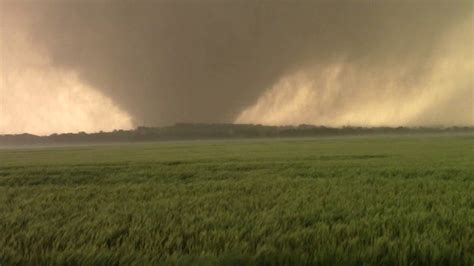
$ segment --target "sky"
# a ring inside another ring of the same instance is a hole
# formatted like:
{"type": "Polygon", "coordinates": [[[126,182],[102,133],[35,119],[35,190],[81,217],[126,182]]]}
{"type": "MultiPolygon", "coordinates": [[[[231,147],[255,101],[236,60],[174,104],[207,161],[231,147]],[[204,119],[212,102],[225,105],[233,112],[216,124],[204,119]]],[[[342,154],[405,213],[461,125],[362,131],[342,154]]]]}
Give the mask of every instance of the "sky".
{"type": "Polygon", "coordinates": [[[182,122],[227,123],[251,123],[275,125],[308,124],[331,126],[435,126],[474,125],[473,95],[474,45],[474,9],[472,1],[376,0],[294,0],[173,0],[139,1],[79,0],[0,0],[0,134],[29,133],[44,135],[53,133],[129,129],[140,125],[159,126],[182,122]]]}

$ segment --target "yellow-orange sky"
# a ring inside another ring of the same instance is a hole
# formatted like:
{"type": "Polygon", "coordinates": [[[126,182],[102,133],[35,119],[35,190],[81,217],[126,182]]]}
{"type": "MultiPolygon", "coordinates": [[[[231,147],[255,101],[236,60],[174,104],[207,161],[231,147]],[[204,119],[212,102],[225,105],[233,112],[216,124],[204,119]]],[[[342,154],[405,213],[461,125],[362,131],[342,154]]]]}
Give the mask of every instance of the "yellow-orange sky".
{"type": "Polygon", "coordinates": [[[108,98],[95,89],[83,83],[76,73],[53,67],[47,56],[35,47],[21,27],[25,22],[23,16],[8,16],[9,22],[4,16],[0,30],[0,49],[1,53],[0,76],[0,134],[30,133],[43,135],[58,132],[77,132],[81,131],[94,132],[102,130],[112,130],[120,128],[132,128],[131,117],[125,112],[121,110],[108,98]],[[14,23],[16,27],[8,27],[14,23]]]}
{"type": "Polygon", "coordinates": [[[107,1],[22,1],[0,0],[0,134],[22,133],[45,134],[68,132],[126,129],[141,125],[156,126],[182,122],[217,122],[254,123],[280,125],[305,123],[330,126],[358,125],[363,126],[389,126],[474,125],[473,82],[474,56],[473,52],[474,28],[472,2],[459,0],[448,3],[444,1],[366,1],[359,4],[343,0],[329,4],[325,0],[285,2],[246,2],[241,0],[177,4],[171,1],[143,1],[114,3],[107,1]]]}

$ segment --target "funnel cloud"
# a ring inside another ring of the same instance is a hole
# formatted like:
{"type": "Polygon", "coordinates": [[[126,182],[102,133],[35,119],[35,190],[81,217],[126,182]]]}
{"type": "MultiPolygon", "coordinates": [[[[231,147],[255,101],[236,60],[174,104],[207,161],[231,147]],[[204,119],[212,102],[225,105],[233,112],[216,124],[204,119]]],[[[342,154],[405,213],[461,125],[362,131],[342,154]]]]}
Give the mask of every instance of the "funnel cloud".
{"type": "MultiPolygon", "coordinates": [[[[28,47],[47,58],[49,68],[61,73],[73,73],[78,82],[110,100],[114,110],[125,112],[133,125],[166,125],[178,122],[225,122],[283,124],[310,123],[324,125],[473,125],[473,115],[473,5],[471,1],[354,1],[278,1],[213,0],[197,1],[109,1],[103,0],[71,1],[1,1],[3,21],[2,40],[12,39],[11,33],[20,31],[27,36],[28,47]]],[[[2,98],[8,98],[15,88],[3,83],[2,98]]],[[[9,45],[1,45],[2,53],[9,53],[9,45]]],[[[0,111],[7,115],[12,108],[0,111]]]]}

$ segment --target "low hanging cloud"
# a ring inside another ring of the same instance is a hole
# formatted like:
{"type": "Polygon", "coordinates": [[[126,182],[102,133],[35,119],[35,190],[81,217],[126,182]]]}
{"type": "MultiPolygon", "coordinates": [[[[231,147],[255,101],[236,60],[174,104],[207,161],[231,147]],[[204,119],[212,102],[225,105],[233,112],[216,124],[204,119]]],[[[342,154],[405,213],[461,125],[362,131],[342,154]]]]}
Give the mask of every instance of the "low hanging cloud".
{"type": "Polygon", "coordinates": [[[361,126],[391,126],[404,125],[415,126],[419,125],[438,126],[472,125],[474,121],[473,88],[474,55],[472,51],[474,29],[471,18],[445,34],[433,51],[437,54],[430,63],[423,75],[410,79],[411,69],[406,68],[411,64],[401,64],[375,68],[367,67],[361,68],[356,64],[343,60],[333,63],[304,68],[282,78],[270,89],[262,95],[254,105],[244,109],[235,121],[239,123],[286,124],[320,124],[334,126],[356,125],[361,126]]]}
{"type": "Polygon", "coordinates": [[[75,132],[84,131],[93,132],[101,130],[113,130],[119,128],[132,128],[132,118],[125,112],[121,110],[108,98],[99,91],[83,83],[74,71],[55,67],[48,58],[34,47],[26,32],[21,30],[24,22],[24,16],[3,18],[1,25],[0,46],[1,55],[0,74],[0,134],[25,133],[25,132],[42,135],[58,132],[75,132]],[[16,27],[10,27],[14,21],[16,27]]]}
{"type": "MultiPolygon", "coordinates": [[[[242,0],[172,1],[67,1],[9,2],[2,0],[2,14],[9,16],[22,16],[26,18],[22,26],[17,22],[5,25],[11,29],[20,28],[28,37],[29,45],[50,61],[52,69],[75,74],[78,82],[98,92],[119,110],[128,113],[133,125],[163,125],[179,122],[250,122],[276,124],[308,123],[334,125],[356,124],[367,125],[394,125],[473,124],[472,109],[472,49],[472,24],[473,10],[471,1],[323,1],[246,1],[242,0]]],[[[1,92],[8,96],[14,88],[5,87],[1,92]]],[[[2,46],[2,53],[8,53],[7,49],[2,46]]]]}

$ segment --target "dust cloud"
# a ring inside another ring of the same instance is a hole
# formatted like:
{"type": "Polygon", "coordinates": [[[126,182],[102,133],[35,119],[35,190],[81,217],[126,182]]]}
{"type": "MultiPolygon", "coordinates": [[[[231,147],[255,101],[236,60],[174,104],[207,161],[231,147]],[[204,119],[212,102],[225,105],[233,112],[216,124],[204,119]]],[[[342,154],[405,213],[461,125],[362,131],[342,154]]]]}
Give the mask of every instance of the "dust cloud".
{"type": "MultiPolygon", "coordinates": [[[[2,106],[0,117],[3,132],[18,131],[5,118],[27,117],[25,121],[37,120],[39,102],[50,102],[50,123],[44,125],[43,132],[63,130],[54,123],[74,118],[59,116],[55,113],[71,113],[70,109],[56,109],[59,95],[79,85],[84,89],[76,90],[74,100],[88,94],[89,108],[80,103],[71,109],[90,110],[76,116],[96,118],[75,121],[78,128],[125,127],[140,125],[165,125],[177,122],[225,122],[283,124],[311,123],[321,125],[473,125],[472,75],[473,5],[471,1],[363,1],[246,1],[242,0],[120,1],[94,0],[82,1],[1,1],[1,26],[2,58],[11,53],[11,36],[18,32],[24,35],[28,47],[23,54],[24,62],[2,59],[2,71],[11,73],[14,66],[23,71],[41,77],[42,84],[25,82],[26,75],[8,75],[9,82],[2,81],[0,92],[2,106]],[[49,66],[35,68],[30,57],[42,56],[49,66]],[[91,113],[112,114],[115,122],[107,123],[91,113]],[[24,96],[13,96],[22,91],[39,100],[23,101],[24,96]],[[58,76],[69,81],[58,84],[58,76]]],[[[77,130],[68,122],[67,130],[77,130]]],[[[20,130],[32,131],[26,126],[20,130]]]]}

